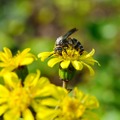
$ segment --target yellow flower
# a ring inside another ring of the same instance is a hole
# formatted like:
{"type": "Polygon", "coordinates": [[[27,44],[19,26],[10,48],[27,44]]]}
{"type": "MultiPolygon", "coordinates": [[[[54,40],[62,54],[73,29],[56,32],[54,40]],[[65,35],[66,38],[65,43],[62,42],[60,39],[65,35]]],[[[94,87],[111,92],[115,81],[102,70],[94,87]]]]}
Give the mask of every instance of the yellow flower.
{"type": "MultiPolygon", "coordinates": [[[[0,116],[3,115],[4,120],[19,120],[17,119],[22,118],[25,120],[35,120],[35,113],[37,113],[37,109],[41,108],[40,107],[41,103],[40,101],[50,97],[52,92],[54,93],[54,88],[52,84],[51,85],[48,79],[44,77],[40,77],[40,73],[41,72],[37,71],[37,74],[33,73],[30,74],[25,78],[24,83],[21,83],[20,79],[18,77],[15,73],[11,72],[6,73],[4,76],[5,85],[1,85],[0,83],[0,116]]],[[[49,101],[48,102],[49,104],[49,101]]]]}
{"type": "Polygon", "coordinates": [[[43,62],[47,57],[51,56],[49,57],[53,57],[48,61],[48,66],[53,67],[56,63],[60,63],[60,65],[62,69],[66,69],[71,65],[77,70],[82,70],[84,65],[85,66],[89,69],[91,75],[95,74],[94,73],[94,71],[91,66],[92,65],[94,65],[94,63],[98,63],[99,66],[98,60],[97,62],[95,59],[94,60],[92,56],[94,55],[95,51],[93,48],[92,51],[89,53],[88,54],[85,50],[81,56],[78,50],[77,52],[77,50],[70,47],[67,49],[65,50],[67,51],[62,51],[62,55],[60,55],[56,53],[53,52],[55,51],[49,52],[47,52],[39,53],[38,56],[43,62]]]}
{"type": "Polygon", "coordinates": [[[30,49],[31,48],[27,48],[21,52],[19,50],[18,53],[14,56],[13,57],[12,53],[9,48],[4,47],[4,49],[3,47],[4,52],[0,51],[0,67],[4,68],[11,71],[19,67],[20,66],[22,66],[30,64],[35,60],[35,56],[31,53],[29,53],[30,49]]]}
{"type": "Polygon", "coordinates": [[[51,104],[51,106],[50,108],[46,107],[42,108],[39,108],[39,113],[38,111],[37,118],[40,120],[99,120],[98,116],[91,110],[96,109],[99,107],[99,104],[96,98],[93,96],[85,94],[77,89],[77,88],[74,89],[72,94],[69,95],[67,91],[66,91],[62,88],[58,88],[57,86],[56,91],[57,95],[56,93],[55,99],[51,99],[54,100],[49,103],[48,101],[44,101],[44,104],[48,105],[51,104]],[[46,113],[47,114],[42,114],[42,113],[46,113]],[[53,108],[55,109],[52,109],[53,108]],[[89,119],[90,118],[92,119],[89,119]]]}
{"type": "MultiPolygon", "coordinates": [[[[60,102],[58,109],[59,110],[58,114],[59,113],[57,117],[60,118],[55,120],[59,120],[83,120],[88,118],[86,117],[90,118],[88,117],[92,117],[90,113],[89,115],[89,111],[92,112],[92,109],[95,109],[99,107],[99,104],[96,98],[93,96],[85,94],[77,89],[76,87],[73,92],[72,96],[68,96],[68,95],[63,98],[60,102]]],[[[95,120],[97,120],[96,118],[95,120]]]]}

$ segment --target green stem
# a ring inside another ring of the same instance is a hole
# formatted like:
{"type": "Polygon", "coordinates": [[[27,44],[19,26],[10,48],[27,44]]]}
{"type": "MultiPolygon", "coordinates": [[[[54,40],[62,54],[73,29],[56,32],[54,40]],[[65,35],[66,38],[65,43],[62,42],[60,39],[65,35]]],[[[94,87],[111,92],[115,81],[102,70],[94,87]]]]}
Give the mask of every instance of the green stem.
{"type": "Polygon", "coordinates": [[[62,84],[63,82],[62,87],[66,89],[67,89],[67,85],[68,81],[64,81],[63,79],[62,84]]]}

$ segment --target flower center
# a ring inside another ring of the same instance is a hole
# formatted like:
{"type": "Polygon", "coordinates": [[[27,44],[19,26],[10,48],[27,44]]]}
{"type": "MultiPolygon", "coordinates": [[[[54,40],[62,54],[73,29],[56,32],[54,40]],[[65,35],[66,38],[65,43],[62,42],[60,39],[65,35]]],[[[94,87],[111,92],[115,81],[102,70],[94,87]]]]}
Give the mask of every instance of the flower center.
{"type": "Polygon", "coordinates": [[[62,112],[63,116],[66,116],[68,118],[75,118],[73,119],[78,118],[79,118],[83,115],[85,110],[85,106],[81,104],[79,100],[72,98],[68,98],[63,101],[64,103],[64,105],[62,107],[62,112]]]}
{"type": "Polygon", "coordinates": [[[19,86],[21,87],[16,88],[12,91],[11,92],[11,97],[9,99],[9,107],[12,108],[17,108],[21,111],[23,111],[30,105],[32,98],[30,95],[29,90],[26,89],[26,88],[19,86]]]}
{"type": "Polygon", "coordinates": [[[67,51],[62,51],[62,55],[63,59],[70,60],[78,60],[80,56],[79,51],[77,51],[77,50],[72,48],[68,48],[68,49],[65,50],[67,51]]]}

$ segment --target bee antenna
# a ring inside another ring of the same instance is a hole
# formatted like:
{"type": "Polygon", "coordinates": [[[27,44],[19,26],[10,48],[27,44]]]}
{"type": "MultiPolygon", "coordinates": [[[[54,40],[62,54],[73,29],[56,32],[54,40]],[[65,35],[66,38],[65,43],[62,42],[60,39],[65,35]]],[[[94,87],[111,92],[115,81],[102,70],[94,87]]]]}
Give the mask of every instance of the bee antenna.
{"type": "Polygon", "coordinates": [[[74,28],[70,30],[64,35],[63,36],[64,39],[68,38],[69,36],[78,30],[79,29],[74,28]]]}

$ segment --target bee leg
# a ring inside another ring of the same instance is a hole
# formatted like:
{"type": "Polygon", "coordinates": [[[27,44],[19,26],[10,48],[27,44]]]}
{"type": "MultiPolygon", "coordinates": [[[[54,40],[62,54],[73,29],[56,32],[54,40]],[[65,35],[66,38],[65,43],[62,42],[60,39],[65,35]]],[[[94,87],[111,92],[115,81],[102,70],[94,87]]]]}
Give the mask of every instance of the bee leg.
{"type": "Polygon", "coordinates": [[[82,55],[84,50],[85,49],[83,49],[79,51],[79,54],[82,55]]]}
{"type": "Polygon", "coordinates": [[[68,48],[63,48],[64,51],[67,55],[67,53],[66,49],[68,48]]]}

